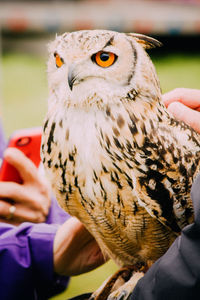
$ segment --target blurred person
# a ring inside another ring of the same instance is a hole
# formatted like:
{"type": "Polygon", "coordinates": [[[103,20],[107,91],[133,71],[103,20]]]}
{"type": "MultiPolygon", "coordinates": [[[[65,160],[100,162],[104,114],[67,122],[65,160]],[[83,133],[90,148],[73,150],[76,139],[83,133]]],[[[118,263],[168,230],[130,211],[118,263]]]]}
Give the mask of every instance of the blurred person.
{"type": "MultiPolygon", "coordinates": [[[[165,254],[158,260],[157,260],[144,276],[144,277],[139,280],[130,298],[132,300],[175,300],[179,299],[184,300],[192,299],[193,300],[200,299],[200,174],[199,174],[192,185],[191,196],[194,207],[194,223],[187,226],[182,230],[181,234],[174,242],[165,254]]],[[[163,96],[163,100],[167,108],[177,119],[185,122],[198,132],[200,133],[200,90],[180,88],[169,92],[163,96]]]]}
{"type": "Polygon", "coordinates": [[[6,142],[1,121],[0,123],[0,160],[3,161],[3,155],[5,159],[18,170],[23,180],[23,184],[18,184],[14,182],[0,182],[0,221],[8,222],[14,225],[18,225],[24,221],[27,221],[36,223],[40,222],[53,223],[63,223],[66,219],[68,215],[59,207],[55,198],[50,196],[50,188],[47,182],[34,165],[31,160],[24,155],[21,151],[13,148],[6,149],[6,142]],[[10,207],[14,208],[14,212],[10,211],[10,207]],[[5,150],[5,155],[3,154],[5,150]]]}
{"type": "MultiPolygon", "coordinates": [[[[10,293],[9,285],[13,286],[10,275],[6,276],[9,270],[13,272],[13,277],[16,278],[16,274],[19,274],[19,270],[21,269],[21,275],[23,272],[23,268],[28,274],[29,265],[32,267],[28,260],[30,249],[27,248],[27,253],[24,253],[24,257],[17,249],[21,246],[25,251],[24,242],[28,237],[28,232],[34,226],[31,224],[24,224],[17,228],[13,226],[9,226],[9,224],[15,225],[19,225],[25,222],[39,223],[44,222],[48,224],[54,223],[61,224],[69,217],[58,205],[55,199],[50,194],[50,188],[42,175],[39,172],[33,163],[19,150],[12,148],[5,151],[4,159],[5,159],[18,170],[23,180],[23,184],[19,184],[14,182],[0,182],[0,223],[0,250],[0,263],[1,266],[0,285],[1,296],[3,300],[3,289],[6,295],[10,293]],[[18,233],[21,227],[23,230],[21,234],[18,233]]],[[[65,289],[68,282],[68,278],[62,279],[58,276],[54,278],[51,284],[53,283],[52,294],[65,289]]],[[[3,155],[6,145],[2,124],[0,122],[0,159],[3,160],[3,155]]],[[[49,238],[45,238],[46,242],[50,239],[49,238]]],[[[39,260],[41,255],[37,256],[39,260]]],[[[39,230],[38,235],[40,237],[40,232],[39,230]]],[[[15,279],[16,283],[20,283],[15,279]]],[[[35,232],[35,239],[37,236],[35,232]]],[[[13,299],[16,297],[9,297],[13,299]]],[[[45,231],[43,233],[45,237],[45,231]]]]}
{"type": "MultiPolygon", "coordinates": [[[[15,148],[8,148],[5,152],[4,159],[8,161],[11,165],[15,167],[19,173],[22,179],[23,183],[21,184],[14,182],[0,181],[0,221],[16,225],[26,221],[35,223],[48,222],[50,223],[54,221],[50,210],[51,200],[50,193],[50,189],[45,179],[34,165],[32,161],[28,158],[19,150],[15,148]]],[[[63,222],[65,221],[66,215],[62,221],[63,222]]],[[[52,202],[54,201],[52,198],[52,202]]]]}
{"type": "MultiPolygon", "coordinates": [[[[50,197],[50,189],[46,181],[32,162],[20,151],[14,148],[10,148],[5,151],[4,158],[17,169],[24,182],[20,184],[13,182],[0,182],[0,296],[1,300],[26,299],[47,299],[52,296],[63,291],[67,286],[69,280],[69,276],[86,272],[103,263],[104,259],[96,242],[80,222],[74,218],[70,218],[58,205],[54,197],[50,197]]],[[[2,158],[6,143],[1,124],[0,127],[0,157],[2,158]]]]}
{"type": "Polygon", "coordinates": [[[63,291],[63,282],[65,287],[68,280],[69,276],[81,274],[87,272],[100,265],[105,261],[98,245],[94,239],[80,222],[75,218],[69,218],[63,225],[42,223],[36,224],[25,222],[18,226],[4,223],[0,223],[0,292],[1,300],[41,300],[48,299],[54,295],[63,291]]]}

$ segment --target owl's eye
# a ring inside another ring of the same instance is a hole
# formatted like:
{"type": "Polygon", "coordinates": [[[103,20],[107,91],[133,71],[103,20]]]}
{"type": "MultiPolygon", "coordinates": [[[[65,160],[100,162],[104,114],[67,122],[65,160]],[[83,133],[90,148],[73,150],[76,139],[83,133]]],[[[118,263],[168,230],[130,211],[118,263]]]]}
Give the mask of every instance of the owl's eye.
{"type": "Polygon", "coordinates": [[[55,61],[56,61],[56,65],[59,69],[64,63],[64,60],[58,55],[60,54],[54,53],[55,61]]]}
{"type": "Polygon", "coordinates": [[[98,52],[92,56],[92,60],[98,65],[101,67],[106,68],[112,65],[113,65],[117,58],[117,57],[114,53],[110,52],[106,52],[100,51],[98,52]]]}

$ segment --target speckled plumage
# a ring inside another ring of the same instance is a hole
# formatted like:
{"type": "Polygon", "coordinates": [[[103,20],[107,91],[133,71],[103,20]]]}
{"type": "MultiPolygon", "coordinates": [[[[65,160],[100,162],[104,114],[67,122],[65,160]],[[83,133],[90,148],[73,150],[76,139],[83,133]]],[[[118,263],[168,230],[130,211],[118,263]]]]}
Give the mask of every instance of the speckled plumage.
{"type": "Polygon", "coordinates": [[[49,87],[50,91],[47,116],[45,122],[42,149],[43,162],[60,205],[67,211],[81,220],[97,240],[102,250],[121,266],[127,265],[144,264],[149,266],[166,251],[182,228],[193,221],[193,211],[190,195],[190,188],[195,177],[200,170],[200,136],[193,130],[185,124],[177,121],[169,114],[161,102],[161,94],[160,87],[154,67],[144,49],[159,43],[150,38],[141,35],[120,33],[109,31],[96,30],[68,33],[58,37],[50,46],[50,55],[48,67],[49,87]],[[102,49],[117,54],[117,59],[113,65],[107,68],[103,68],[94,63],[90,57],[102,49]],[[54,53],[58,53],[63,61],[62,67],[56,68],[54,53]],[[67,82],[70,74],[70,84],[67,82]]]}

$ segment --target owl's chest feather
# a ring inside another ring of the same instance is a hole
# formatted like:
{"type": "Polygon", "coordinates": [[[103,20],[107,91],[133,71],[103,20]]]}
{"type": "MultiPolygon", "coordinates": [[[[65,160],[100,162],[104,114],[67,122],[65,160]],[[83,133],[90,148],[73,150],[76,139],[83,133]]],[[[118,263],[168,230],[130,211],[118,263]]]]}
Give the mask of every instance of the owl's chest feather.
{"type": "MultiPolygon", "coordinates": [[[[138,169],[138,176],[142,177],[149,172],[152,174],[151,165],[145,163],[149,156],[157,162],[160,157],[158,151],[151,149],[152,140],[147,143],[146,133],[150,122],[146,122],[146,128],[138,122],[137,126],[132,112],[132,119],[128,110],[117,107],[112,107],[112,111],[107,108],[106,111],[94,110],[87,111],[73,108],[51,112],[50,117],[46,122],[44,129],[43,143],[44,163],[51,181],[58,200],[63,208],[80,219],[94,235],[106,251],[114,258],[118,258],[125,263],[129,264],[133,263],[136,256],[141,260],[152,256],[156,259],[169,245],[175,236],[150,216],[144,208],[139,205],[135,192],[133,179],[135,170],[138,169]],[[152,242],[158,251],[151,252],[152,242]],[[158,233],[152,240],[152,233],[158,229],[158,233]],[[162,238],[164,245],[159,240],[160,235],[168,238],[162,238]]],[[[160,174],[154,162],[153,174],[160,174]]],[[[146,175],[144,183],[150,184],[151,182],[146,175]]],[[[150,188],[156,191],[156,183],[150,188]]],[[[163,190],[167,189],[163,182],[163,190]]]]}
{"type": "Polygon", "coordinates": [[[46,146],[45,157],[45,164],[48,174],[56,192],[56,195],[62,207],[67,210],[70,214],[75,215],[83,221],[89,227],[97,228],[100,232],[107,231],[110,227],[110,234],[118,236],[123,236],[122,232],[130,221],[130,216],[137,208],[133,203],[133,188],[130,175],[130,171],[119,156],[119,150],[116,145],[111,151],[111,144],[115,136],[113,132],[114,121],[110,122],[102,113],[90,114],[77,111],[72,111],[68,114],[59,115],[54,116],[53,121],[50,118],[45,129],[45,134],[43,139],[44,149],[46,146]],[[123,169],[123,173],[119,172],[118,168],[123,169]],[[118,227],[118,232],[115,231],[118,227]]]}
{"type": "MultiPolygon", "coordinates": [[[[51,123],[49,123],[49,131],[51,132],[54,123],[55,125],[52,141],[52,151],[48,154],[54,162],[51,166],[50,171],[52,173],[56,171],[55,164],[63,169],[65,168],[65,176],[60,176],[60,180],[64,185],[70,182],[71,186],[75,188],[79,184],[83,191],[86,197],[96,201],[95,199],[101,196],[107,190],[113,191],[112,185],[112,181],[118,181],[118,187],[119,189],[121,179],[123,182],[123,175],[119,176],[116,165],[117,161],[116,157],[119,150],[115,145],[116,150],[111,149],[111,142],[115,136],[113,132],[114,127],[113,122],[109,122],[108,118],[101,112],[85,112],[77,110],[71,110],[60,119],[62,120],[55,120],[51,123]]],[[[47,139],[46,143],[48,146],[49,142],[47,139]]],[[[118,164],[121,160],[118,155],[119,160],[118,164]]]]}

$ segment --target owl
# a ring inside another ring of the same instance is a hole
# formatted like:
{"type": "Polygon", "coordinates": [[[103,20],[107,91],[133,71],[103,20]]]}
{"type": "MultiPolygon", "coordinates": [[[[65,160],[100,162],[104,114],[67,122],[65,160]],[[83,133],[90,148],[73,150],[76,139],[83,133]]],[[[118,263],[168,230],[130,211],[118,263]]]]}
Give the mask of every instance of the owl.
{"type": "Polygon", "coordinates": [[[122,295],[120,299],[126,299],[140,276],[146,270],[166,251],[185,225],[193,222],[193,209],[190,193],[192,183],[200,169],[200,135],[185,124],[174,119],[162,104],[160,85],[152,62],[145,49],[161,45],[157,40],[143,35],[131,33],[121,33],[104,30],[87,30],[61,34],[49,46],[48,78],[49,88],[48,110],[44,124],[42,143],[42,157],[47,175],[51,183],[57,199],[63,209],[80,220],[95,238],[104,254],[114,260],[124,270],[132,269],[122,286],[109,292],[96,299],[113,299],[117,296],[122,295]]]}

